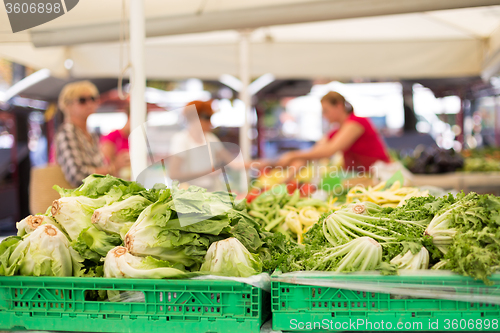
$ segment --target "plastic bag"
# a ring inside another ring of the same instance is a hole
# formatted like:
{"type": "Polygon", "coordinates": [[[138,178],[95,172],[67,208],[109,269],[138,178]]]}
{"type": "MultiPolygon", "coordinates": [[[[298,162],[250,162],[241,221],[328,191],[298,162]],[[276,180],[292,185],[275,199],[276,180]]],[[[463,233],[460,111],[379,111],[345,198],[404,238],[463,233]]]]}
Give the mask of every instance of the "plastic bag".
{"type": "MultiPolygon", "coordinates": [[[[497,284],[493,286],[486,285],[481,281],[475,281],[471,278],[464,277],[448,271],[439,271],[421,270],[410,272],[400,271],[399,276],[383,276],[376,272],[364,272],[344,274],[329,272],[295,272],[280,274],[273,274],[272,280],[293,284],[317,286],[388,294],[402,298],[407,298],[411,297],[452,300],[476,303],[500,304],[500,289],[497,284]]],[[[491,277],[499,281],[500,275],[495,275],[491,277]]]]}
{"type": "MultiPolygon", "coordinates": [[[[269,292],[271,291],[271,276],[267,273],[263,273],[246,278],[234,277],[230,277],[210,275],[203,275],[191,278],[191,279],[196,280],[224,280],[235,281],[245,283],[259,288],[269,292]]],[[[129,291],[107,290],[108,297],[107,301],[112,302],[139,303],[145,303],[145,296],[143,292],[139,291],[129,291]]]]}

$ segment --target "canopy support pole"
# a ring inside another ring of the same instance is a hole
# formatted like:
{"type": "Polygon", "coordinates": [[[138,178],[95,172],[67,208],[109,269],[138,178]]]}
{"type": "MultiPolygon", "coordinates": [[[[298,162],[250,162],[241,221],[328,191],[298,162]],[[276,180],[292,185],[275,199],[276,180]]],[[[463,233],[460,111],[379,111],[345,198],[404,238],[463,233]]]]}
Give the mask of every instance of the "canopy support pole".
{"type": "Polygon", "coordinates": [[[250,56],[249,43],[249,39],[251,34],[251,30],[240,31],[239,54],[239,67],[240,79],[242,84],[239,96],[240,100],[244,103],[245,110],[244,117],[244,125],[240,128],[239,139],[240,146],[244,161],[247,162],[251,160],[251,142],[249,136],[250,126],[249,119],[249,115],[251,108],[251,97],[249,89],[250,81],[250,64],[249,60],[250,56]]]}
{"type": "MultiPolygon", "coordinates": [[[[138,127],[143,126],[146,120],[145,88],[146,84],[145,67],[145,58],[144,54],[145,46],[145,27],[144,0],[131,0],[130,3],[130,58],[132,66],[131,78],[130,106],[131,128],[131,132],[138,127]]],[[[141,141],[139,136],[131,136],[130,149],[130,154],[131,168],[133,180],[135,180],[140,173],[147,168],[147,154],[141,141]]]]}

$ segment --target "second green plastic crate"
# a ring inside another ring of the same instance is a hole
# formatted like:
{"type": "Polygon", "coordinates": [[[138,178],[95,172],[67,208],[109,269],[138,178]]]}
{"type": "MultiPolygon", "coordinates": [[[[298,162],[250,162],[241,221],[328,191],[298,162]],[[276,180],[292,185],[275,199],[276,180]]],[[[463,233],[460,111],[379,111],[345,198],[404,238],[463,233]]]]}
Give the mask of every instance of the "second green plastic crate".
{"type": "MultiPolygon", "coordinates": [[[[279,281],[279,275],[273,275],[272,286],[272,299],[273,329],[287,331],[448,331],[500,331],[500,306],[481,301],[471,302],[415,297],[393,294],[288,283],[279,281]]],[[[410,283],[414,285],[439,284],[449,292],[457,288],[474,292],[480,290],[485,294],[500,294],[500,276],[496,275],[491,279],[495,282],[494,286],[485,286],[483,282],[456,275],[439,276],[382,276],[378,275],[364,276],[344,274],[337,276],[324,277],[324,279],[333,279],[339,281],[401,284],[410,283]]]]}

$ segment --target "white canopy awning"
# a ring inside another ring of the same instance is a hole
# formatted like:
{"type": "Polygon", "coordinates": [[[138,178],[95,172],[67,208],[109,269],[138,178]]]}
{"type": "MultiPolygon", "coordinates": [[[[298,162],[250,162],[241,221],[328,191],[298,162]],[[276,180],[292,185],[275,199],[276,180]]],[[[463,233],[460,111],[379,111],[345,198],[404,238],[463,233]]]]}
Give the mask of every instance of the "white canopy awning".
{"type": "MultiPolygon", "coordinates": [[[[147,36],[170,35],[162,37],[149,37],[145,44],[146,74],[149,79],[170,79],[194,77],[216,80],[222,74],[238,75],[238,50],[239,32],[234,28],[255,28],[251,36],[250,76],[255,77],[271,72],[278,78],[348,78],[359,77],[385,79],[453,77],[485,75],[489,77],[500,71],[500,6],[475,7],[500,3],[498,0],[452,0],[429,1],[388,0],[312,1],[297,0],[253,1],[204,0],[182,1],[148,0],[145,5],[147,36]],[[214,29],[229,29],[222,31],[200,32],[214,29]],[[317,21],[313,23],[300,23],[306,20],[317,21]]],[[[27,32],[12,34],[4,11],[0,11],[0,56],[36,68],[49,68],[54,75],[65,75],[64,60],[70,58],[75,63],[70,73],[75,76],[116,77],[119,73],[119,45],[116,41],[122,4],[118,1],[81,0],[76,8],[59,18],[27,32]],[[38,45],[72,44],[84,41],[91,43],[63,46],[34,47],[33,41],[38,45]],[[74,38],[68,40],[68,34],[74,38]]]]}

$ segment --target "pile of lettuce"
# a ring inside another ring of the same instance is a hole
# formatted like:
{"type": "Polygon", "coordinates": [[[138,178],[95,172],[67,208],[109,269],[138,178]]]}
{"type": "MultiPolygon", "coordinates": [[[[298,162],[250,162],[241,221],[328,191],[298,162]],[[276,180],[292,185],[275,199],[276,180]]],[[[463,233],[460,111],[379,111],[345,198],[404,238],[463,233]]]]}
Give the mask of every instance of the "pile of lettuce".
{"type": "Polygon", "coordinates": [[[185,277],[201,274],[213,274],[244,277],[263,272],[262,262],[272,260],[266,240],[272,235],[261,230],[260,225],[247,213],[244,201],[237,201],[234,195],[226,192],[208,192],[204,189],[194,186],[184,189],[174,186],[170,189],[160,184],[149,190],[136,183],[109,176],[90,175],[78,189],[69,190],[56,187],[61,196],[48,208],[46,213],[28,217],[17,223],[18,235],[6,238],[0,245],[0,275],[63,276],[95,276],[139,278],[170,278],[185,277]]]}
{"type": "Polygon", "coordinates": [[[398,270],[446,269],[490,283],[488,277],[500,269],[500,198],[492,195],[464,194],[450,195],[438,198],[431,196],[410,198],[405,204],[395,208],[383,208],[373,203],[367,202],[345,205],[341,209],[323,215],[318,223],[304,235],[304,246],[290,241],[279,235],[275,235],[269,245],[273,254],[271,266],[278,266],[283,272],[298,271],[322,271],[349,272],[371,270],[378,270],[385,274],[397,274],[398,270]]]}

